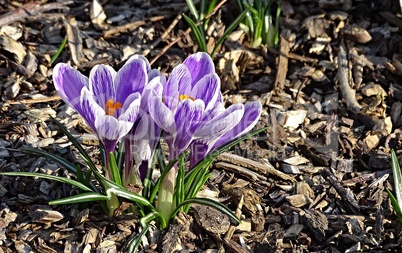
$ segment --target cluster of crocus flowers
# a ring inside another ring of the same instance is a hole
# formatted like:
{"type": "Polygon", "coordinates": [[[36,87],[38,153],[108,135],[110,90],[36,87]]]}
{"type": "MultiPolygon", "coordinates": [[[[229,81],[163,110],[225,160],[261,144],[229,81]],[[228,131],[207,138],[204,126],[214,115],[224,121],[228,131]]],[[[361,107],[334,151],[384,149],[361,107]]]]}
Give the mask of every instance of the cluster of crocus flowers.
{"type": "MultiPolygon", "coordinates": [[[[143,180],[148,171],[150,160],[161,135],[166,141],[169,148],[169,160],[174,158],[185,151],[190,149],[190,168],[209,153],[218,147],[251,130],[258,121],[261,111],[261,105],[258,101],[245,104],[234,104],[225,109],[220,88],[220,80],[215,71],[215,67],[209,55],[205,53],[197,53],[190,56],[181,64],[175,67],[167,79],[157,71],[150,68],[148,61],[143,56],[132,56],[118,72],[108,66],[98,65],[93,68],[88,78],[66,64],[60,63],[55,67],[53,77],[56,89],[64,101],[71,106],[79,113],[98,136],[107,155],[114,151],[119,140],[124,140],[125,152],[125,170],[122,181],[126,184],[137,182],[135,179],[143,180]]],[[[173,168],[162,181],[158,195],[158,209],[167,220],[174,208],[173,202],[177,171],[173,168]]]]}

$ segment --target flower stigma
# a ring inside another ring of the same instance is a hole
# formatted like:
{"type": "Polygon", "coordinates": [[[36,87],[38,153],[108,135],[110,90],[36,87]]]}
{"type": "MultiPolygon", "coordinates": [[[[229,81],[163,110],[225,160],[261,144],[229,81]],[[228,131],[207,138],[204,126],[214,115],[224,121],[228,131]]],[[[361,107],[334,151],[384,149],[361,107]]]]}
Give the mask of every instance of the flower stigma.
{"type": "Polygon", "coordinates": [[[115,116],[116,110],[121,108],[122,106],[123,105],[119,102],[115,102],[113,99],[108,99],[105,106],[107,108],[105,109],[106,115],[113,116],[115,116]]]}
{"type": "Polygon", "coordinates": [[[186,99],[187,98],[188,98],[192,101],[196,100],[192,97],[184,94],[181,94],[180,97],[181,102],[182,101],[186,99]]]}

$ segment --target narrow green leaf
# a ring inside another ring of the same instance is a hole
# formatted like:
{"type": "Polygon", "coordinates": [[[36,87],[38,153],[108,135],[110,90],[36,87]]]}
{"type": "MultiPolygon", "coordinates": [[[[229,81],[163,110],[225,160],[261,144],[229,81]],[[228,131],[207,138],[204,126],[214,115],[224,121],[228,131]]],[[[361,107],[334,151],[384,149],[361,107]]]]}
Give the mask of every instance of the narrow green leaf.
{"type": "Polygon", "coordinates": [[[171,217],[175,216],[179,210],[181,206],[183,206],[191,204],[198,204],[212,207],[224,214],[228,215],[232,223],[236,226],[241,222],[234,214],[230,209],[221,203],[218,202],[211,199],[205,198],[192,198],[184,201],[178,206],[176,208],[171,217]]]}
{"type": "MultiPolygon", "coordinates": [[[[213,58],[218,48],[223,42],[233,31],[239,25],[246,15],[248,11],[249,10],[246,10],[242,12],[232,23],[225,31],[221,38],[217,41],[211,54],[212,59],[213,58]]],[[[205,41],[204,42],[205,44],[205,41]]]]}
{"type": "Polygon", "coordinates": [[[161,218],[163,222],[159,225],[163,225],[160,227],[165,228],[167,225],[165,219],[163,217],[159,212],[154,211],[149,213],[140,219],[140,223],[142,227],[146,227],[152,220],[159,220],[161,218]]]}
{"type": "Polygon", "coordinates": [[[388,194],[391,201],[391,203],[393,206],[397,215],[399,222],[400,220],[401,226],[402,224],[402,214],[400,204],[399,206],[398,202],[392,193],[387,187],[386,190],[388,194]]]}
{"type": "Polygon", "coordinates": [[[28,172],[0,172],[0,175],[11,176],[18,176],[37,177],[52,180],[58,181],[64,183],[72,185],[84,191],[92,191],[91,189],[86,186],[82,183],[72,179],[68,179],[68,178],[40,173],[28,172]]]}
{"type": "Polygon", "coordinates": [[[199,18],[199,15],[195,6],[194,2],[191,0],[186,0],[187,5],[189,9],[189,10],[194,17],[196,21],[197,20],[198,22],[199,18]]]}
{"type": "Polygon", "coordinates": [[[199,45],[200,49],[200,51],[207,52],[207,48],[205,38],[203,35],[201,28],[196,25],[193,20],[192,20],[187,16],[184,13],[183,15],[184,19],[185,19],[193,32],[198,45],[199,45]]]}
{"type": "Polygon", "coordinates": [[[173,168],[173,167],[177,162],[180,159],[186,155],[187,155],[188,152],[183,152],[183,153],[174,158],[173,160],[169,162],[163,170],[153,189],[152,190],[149,200],[151,203],[153,202],[156,195],[159,190],[159,187],[162,181],[169,171],[169,170],[173,168]]]}
{"type": "Polygon", "coordinates": [[[38,155],[49,159],[59,164],[66,169],[71,173],[75,175],[77,174],[76,168],[74,164],[71,163],[65,159],[61,157],[50,153],[39,149],[29,148],[25,148],[21,151],[25,153],[38,155]]]}
{"type": "Polygon", "coordinates": [[[149,229],[149,224],[145,224],[147,225],[144,227],[142,227],[142,229],[141,233],[132,240],[129,244],[129,246],[127,250],[127,253],[133,253],[138,252],[138,249],[141,243],[142,239],[145,235],[149,229]]]}
{"type": "Polygon", "coordinates": [[[104,201],[109,199],[109,197],[98,193],[90,192],[88,193],[82,193],[77,195],[71,196],[65,198],[54,200],[49,202],[50,205],[54,205],[71,204],[89,202],[104,201]]]}
{"type": "Polygon", "coordinates": [[[107,189],[106,192],[108,197],[114,194],[117,196],[124,198],[131,201],[142,205],[147,207],[148,208],[153,211],[155,211],[155,210],[151,203],[146,199],[140,195],[132,193],[119,186],[115,184],[115,185],[107,189]]]}
{"type": "Polygon", "coordinates": [[[280,24],[280,17],[282,10],[281,5],[282,7],[282,0],[278,0],[278,5],[276,15],[275,26],[275,30],[274,45],[277,45],[279,42],[279,36],[280,30],[279,32],[280,24]]]}
{"type": "Polygon", "coordinates": [[[112,182],[113,181],[120,186],[122,186],[122,183],[119,168],[118,168],[116,160],[114,155],[113,152],[110,152],[109,155],[109,167],[112,178],[112,182]]]}
{"type": "Polygon", "coordinates": [[[402,213],[401,207],[402,205],[402,176],[400,167],[398,159],[394,150],[391,150],[392,169],[394,182],[395,192],[396,199],[398,203],[399,212],[402,213]]]}
{"type": "MultiPolygon", "coordinates": [[[[75,165],[71,163],[65,159],[61,157],[42,150],[30,148],[26,148],[22,150],[22,152],[32,154],[38,155],[49,159],[57,163],[66,169],[71,173],[75,175],[77,175],[77,171],[75,165]]],[[[91,181],[89,185],[91,187],[92,191],[99,192],[99,190],[91,181]]],[[[86,180],[90,180],[89,178],[86,180]]]]}
{"type": "Polygon", "coordinates": [[[84,161],[85,161],[90,168],[91,169],[97,171],[97,169],[95,165],[92,161],[87,153],[80,143],[74,138],[71,134],[59,121],[52,117],[51,117],[54,123],[58,124],[57,125],[60,129],[67,137],[72,144],[76,147],[84,161]]]}
{"type": "Polygon", "coordinates": [[[184,200],[185,196],[184,179],[185,173],[184,162],[184,158],[183,156],[180,160],[178,168],[178,173],[176,179],[176,188],[174,196],[175,199],[176,197],[176,206],[178,205],[184,200]]]}
{"type": "Polygon", "coordinates": [[[51,58],[50,64],[52,65],[58,57],[64,48],[67,42],[67,35],[63,40],[61,44],[58,49],[58,50],[55,55],[51,58]]]}

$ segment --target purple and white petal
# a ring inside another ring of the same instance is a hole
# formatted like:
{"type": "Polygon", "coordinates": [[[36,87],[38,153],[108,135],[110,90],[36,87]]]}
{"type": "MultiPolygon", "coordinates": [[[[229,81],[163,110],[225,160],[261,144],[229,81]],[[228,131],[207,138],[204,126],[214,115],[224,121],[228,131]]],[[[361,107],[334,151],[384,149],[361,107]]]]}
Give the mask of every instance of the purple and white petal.
{"type": "Polygon", "coordinates": [[[145,62],[139,59],[135,59],[125,64],[118,72],[116,76],[114,81],[116,88],[116,102],[124,103],[124,102],[129,95],[138,91],[141,95],[145,86],[148,81],[146,66],[145,62]]]}
{"type": "Polygon", "coordinates": [[[175,120],[177,128],[177,133],[174,144],[177,154],[181,153],[188,148],[189,144],[190,144],[194,137],[194,133],[197,129],[203,116],[203,112],[205,108],[204,102],[201,100],[197,100],[193,101],[188,98],[183,101],[179,106],[175,115],[175,120]]]}
{"type": "Polygon", "coordinates": [[[182,63],[173,69],[164,87],[163,93],[163,97],[166,105],[174,112],[177,108],[178,104],[180,101],[179,96],[187,93],[191,91],[191,77],[189,72],[187,68],[182,63]]]}
{"type": "Polygon", "coordinates": [[[237,125],[241,120],[244,113],[244,104],[235,104],[226,109],[224,112],[218,115],[214,118],[208,122],[203,122],[202,128],[199,128],[194,134],[195,138],[199,138],[204,140],[204,142],[208,142],[216,140],[222,135],[237,125]]]}
{"type": "Polygon", "coordinates": [[[190,93],[189,94],[195,99],[202,99],[204,102],[206,107],[205,110],[207,111],[212,110],[214,106],[215,106],[219,97],[220,92],[221,94],[220,87],[220,80],[217,74],[213,73],[205,76],[197,82],[190,93]]]}
{"type": "Polygon", "coordinates": [[[80,72],[68,65],[63,63],[58,63],[53,70],[53,80],[55,88],[58,93],[65,102],[81,113],[79,110],[80,104],[81,91],[83,87],[88,87],[88,78],[81,74],[80,72]]]}
{"type": "Polygon", "coordinates": [[[244,114],[241,120],[236,126],[226,133],[220,137],[216,143],[213,146],[212,150],[217,148],[222,145],[233,140],[234,139],[250,131],[257,123],[260,117],[262,106],[260,102],[258,101],[254,101],[245,104],[244,114]]]}
{"type": "Polygon", "coordinates": [[[104,146],[105,149],[107,153],[112,152],[115,150],[115,146],[120,136],[120,129],[119,122],[115,117],[107,115],[101,115],[103,116],[98,116],[95,120],[95,127],[99,138],[104,146]]]}
{"type": "Polygon", "coordinates": [[[198,162],[206,156],[210,149],[210,145],[209,145],[205,143],[201,140],[195,140],[191,143],[190,148],[191,155],[190,158],[190,168],[194,167],[198,162]]]}
{"type": "Polygon", "coordinates": [[[200,79],[209,74],[214,73],[215,73],[215,67],[213,62],[209,54],[203,52],[199,52],[197,53],[192,55],[187,58],[182,64],[186,65],[191,75],[192,79],[192,86],[194,86],[200,79]]]}
{"type": "Polygon", "coordinates": [[[157,95],[155,91],[152,90],[149,96],[148,103],[148,110],[150,115],[157,125],[169,134],[175,133],[176,131],[176,126],[174,121],[174,117],[172,111],[163,103],[161,98],[157,95]]]}
{"type": "MultiPolygon", "coordinates": [[[[141,102],[141,95],[138,93],[135,93],[131,94],[127,97],[122,106],[121,110],[123,113],[127,110],[132,106],[139,106],[141,102]]],[[[116,114],[119,115],[120,115],[120,113],[116,114]]],[[[116,117],[119,118],[119,116],[116,117]]]]}
{"type": "Polygon", "coordinates": [[[145,64],[145,68],[147,73],[148,72],[152,71],[148,60],[145,56],[138,54],[134,54],[136,55],[131,56],[126,62],[125,64],[128,64],[132,61],[136,60],[140,60],[144,62],[145,64]]]}
{"type": "Polygon", "coordinates": [[[134,123],[138,117],[140,108],[140,99],[136,99],[138,100],[133,101],[124,113],[119,116],[118,119],[120,121],[124,121],[134,123]]]}
{"type": "Polygon", "coordinates": [[[112,67],[105,65],[96,65],[91,71],[89,77],[89,91],[93,94],[96,101],[102,108],[106,108],[106,102],[110,99],[115,100],[115,96],[116,92],[115,88],[113,84],[113,80],[117,72],[112,67]]]}
{"type": "Polygon", "coordinates": [[[79,111],[81,115],[85,120],[89,126],[93,129],[96,134],[97,130],[95,125],[95,121],[97,117],[105,115],[105,111],[95,100],[91,92],[90,92],[86,87],[82,89],[81,96],[81,100],[80,109],[79,111]]]}

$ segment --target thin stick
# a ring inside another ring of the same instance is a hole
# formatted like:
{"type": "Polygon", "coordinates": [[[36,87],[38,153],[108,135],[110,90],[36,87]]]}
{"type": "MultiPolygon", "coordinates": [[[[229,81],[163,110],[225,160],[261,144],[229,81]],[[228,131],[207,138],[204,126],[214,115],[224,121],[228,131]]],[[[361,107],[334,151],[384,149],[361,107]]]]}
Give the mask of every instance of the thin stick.
{"type": "Polygon", "coordinates": [[[178,14],[171,24],[170,25],[162,34],[154,43],[142,52],[143,56],[145,56],[149,54],[151,50],[155,48],[159,43],[167,37],[167,36],[173,29],[182,17],[182,14],[178,14]]]}
{"type": "MultiPolygon", "coordinates": [[[[163,50],[150,61],[151,66],[159,57],[160,57],[171,47],[176,43],[186,36],[191,32],[191,28],[188,28],[183,35],[183,36],[177,38],[162,49],[163,50]]],[[[196,23],[197,27],[199,25],[205,20],[209,18],[215,14],[222,6],[227,0],[224,0],[217,4],[213,11],[204,18],[196,23]]]]}
{"type": "Polygon", "coordinates": [[[60,100],[62,98],[58,95],[50,97],[45,98],[35,99],[24,100],[14,101],[9,100],[5,102],[10,105],[21,104],[28,104],[41,103],[48,102],[56,100],[60,100]]]}

